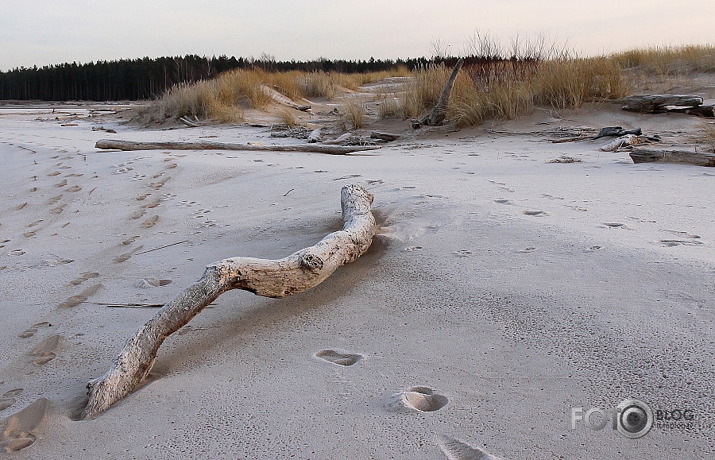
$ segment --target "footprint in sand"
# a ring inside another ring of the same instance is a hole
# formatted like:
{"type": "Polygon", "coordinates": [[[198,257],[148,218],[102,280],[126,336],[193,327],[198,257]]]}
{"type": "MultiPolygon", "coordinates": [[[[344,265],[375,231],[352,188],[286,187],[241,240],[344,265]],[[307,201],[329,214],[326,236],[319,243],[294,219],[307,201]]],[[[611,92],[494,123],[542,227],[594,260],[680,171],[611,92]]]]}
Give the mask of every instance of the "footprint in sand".
{"type": "Polygon", "coordinates": [[[55,352],[58,348],[61,337],[56,334],[47,338],[38,344],[32,349],[31,354],[36,357],[33,361],[33,364],[39,365],[43,365],[53,360],[56,356],[55,352]]]}
{"type": "Polygon", "coordinates": [[[599,250],[602,249],[602,246],[598,245],[594,245],[585,249],[586,252],[594,252],[599,250]]]}
{"type": "Polygon", "coordinates": [[[67,205],[63,204],[56,207],[50,209],[50,211],[51,213],[56,215],[61,214],[66,206],[67,205]]]}
{"type": "Polygon", "coordinates": [[[46,327],[51,327],[51,323],[47,322],[40,322],[33,325],[29,328],[18,335],[19,338],[27,338],[31,337],[37,332],[39,328],[46,327]]]}
{"type": "Polygon", "coordinates": [[[72,186],[67,189],[68,192],[77,192],[82,190],[82,187],[75,185],[76,186],[72,186]]]}
{"type": "Polygon", "coordinates": [[[159,215],[155,215],[151,217],[142,222],[141,227],[147,229],[152,227],[155,226],[159,219],[159,215]]]}
{"type": "Polygon", "coordinates": [[[130,259],[134,254],[143,248],[143,245],[141,245],[126,253],[124,253],[114,259],[114,263],[120,263],[125,262],[125,261],[130,259]]]}
{"type": "Polygon", "coordinates": [[[144,209],[140,209],[132,212],[129,217],[132,220],[136,220],[142,217],[146,212],[146,210],[144,209]]]}
{"type": "Polygon", "coordinates": [[[170,176],[169,176],[156,182],[151,183],[150,185],[153,189],[157,190],[163,187],[171,178],[170,176]]]}
{"type": "Polygon", "coordinates": [[[150,209],[159,206],[159,205],[161,202],[162,201],[158,198],[155,198],[155,199],[141,206],[141,207],[145,209],[150,209]]]}
{"type": "Polygon", "coordinates": [[[56,187],[60,188],[66,186],[68,182],[66,181],[68,180],[64,179],[63,180],[55,184],[55,188],[56,187]]]}
{"type": "Polygon", "coordinates": [[[135,199],[138,201],[142,201],[147,198],[147,197],[151,195],[148,193],[144,194],[142,194],[137,196],[135,199]]]}
{"type": "Polygon", "coordinates": [[[700,241],[694,240],[684,240],[664,239],[659,240],[660,244],[666,247],[687,246],[694,246],[703,245],[704,243],[700,241]]]}
{"type": "Polygon", "coordinates": [[[173,169],[177,167],[179,165],[176,163],[171,163],[165,166],[167,167],[165,168],[169,169],[173,169]]]}
{"type": "Polygon", "coordinates": [[[524,216],[525,215],[539,217],[548,215],[549,214],[544,211],[540,210],[527,210],[523,211],[524,216]]]}
{"type": "Polygon", "coordinates": [[[59,171],[54,171],[50,173],[47,175],[51,177],[60,175],[62,173],[59,171]]]}
{"type": "Polygon", "coordinates": [[[0,449],[6,453],[18,451],[31,445],[35,442],[36,436],[31,432],[38,427],[47,414],[50,405],[48,399],[44,398],[40,398],[25,408],[5,419],[0,430],[0,449]]]}
{"type": "Polygon", "coordinates": [[[102,285],[101,283],[90,286],[77,295],[72,296],[63,302],[59,304],[59,307],[67,308],[74,307],[83,303],[90,297],[96,293],[102,285]]]}
{"type": "Polygon", "coordinates": [[[131,244],[135,241],[141,237],[137,235],[136,235],[122,241],[120,244],[120,245],[125,246],[127,246],[131,244]]]}
{"type": "Polygon", "coordinates": [[[420,412],[430,412],[439,410],[446,406],[448,402],[448,397],[436,393],[431,388],[422,386],[415,386],[403,391],[400,391],[390,396],[385,404],[389,411],[393,411],[414,410],[420,412]]]}
{"type": "Polygon", "coordinates": [[[0,411],[4,410],[13,405],[16,401],[15,396],[20,394],[24,390],[21,388],[15,388],[17,389],[10,390],[4,393],[0,398],[0,411]]]}
{"type": "Polygon", "coordinates": [[[76,286],[81,284],[89,279],[95,278],[99,277],[100,274],[96,272],[85,272],[81,274],[80,275],[80,276],[74,280],[70,281],[70,285],[76,286]]]}
{"type": "Polygon", "coordinates": [[[315,353],[315,357],[322,359],[331,363],[343,366],[350,366],[355,364],[363,358],[363,356],[359,354],[345,353],[338,351],[330,349],[326,349],[315,353]]]}
{"type": "Polygon", "coordinates": [[[445,455],[450,460],[501,460],[500,458],[495,456],[480,448],[477,448],[451,437],[443,435],[438,436],[437,444],[445,455]]]}
{"type": "Polygon", "coordinates": [[[165,286],[172,283],[172,280],[166,279],[160,279],[149,277],[150,278],[145,278],[136,282],[134,286],[138,288],[144,288],[142,289],[157,287],[165,286]]]}
{"type": "Polygon", "coordinates": [[[61,198],[62,200],[63,195],[58,195],[51,198],[47,201],[47,205],[52,205],[59,201],[61,198]]]}
{"type": "Polygon", "coordinates": [[[25,202],[21,204],[17,206],[16,206],[14,210],[17,211],[21,210],[26,207],[28,203],[26,202],[25,202]]]}

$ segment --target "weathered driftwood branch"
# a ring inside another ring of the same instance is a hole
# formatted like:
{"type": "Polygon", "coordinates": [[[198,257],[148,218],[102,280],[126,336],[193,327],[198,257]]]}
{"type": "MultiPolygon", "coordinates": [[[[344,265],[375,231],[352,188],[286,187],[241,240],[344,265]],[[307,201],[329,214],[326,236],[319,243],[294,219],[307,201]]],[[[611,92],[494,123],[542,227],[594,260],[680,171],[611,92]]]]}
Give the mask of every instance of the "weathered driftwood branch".
{"type": "Polygon", "coordinates": [[[270,97],[275,101],[279,103],[298,110],[303,111],[307,111],[311,109],[311,105],[301,105],[294,102],[284,95],[274,89],[269,87],[265,85],[261,85],[261,91],[270,97]]]}
{"type": "Polygon", "coordinates": [[[687,151],[681,150],[664,150],[642,149],[638,148],[629,153],[634,163],[658,162],[673,163],[680,163],[691,164],[700,166],[715,167],[715,154],[711,153],[687,151]]]}
{"type": "Polygon", "coordinates": [[[416,129],[423,125],[430,126],[438,126],[443,124],[446,117],[450,93],[459,71],[461,69],[464,59],[460,58],[457,62],[446,82],[434,107],[430,113],[418,120],[413,120],[412,127],[416,129]]]}
{"type": "Polygon", "coordinates": [[[670,107],[679,108],[691,107],[696,107],[703,104],[703,98],[695,95],[672,95],[667,94],[663,95],[642,95],[630,96],[619,100],[624,103],[623,110],[635,111],[643,113],[658,113],[668,111],[670,107]]]}
{"type": "Polygon", "coordinates": [[[101,149],[138,150],[225,150],[258,151],[304,152],[320,153],[338,155],[344,155],[355,152],[380,148],[379,146],[346,146],[315,144],[285,145],[263,145],[228,143],[208,142],[139,142],[119,140],[105,139],[96,142],[95,148],[101,149]]]}
{"type": "Polygon", "coordinates": [[[376,222],[371,212],[372,194],[357,184],[343,187],[341,194],[344,229],[329,234],[316,244],[279,260],[269,260],[253,258],[230,258],[209,265],[200,279],[159,310],[125,345],[121,353],[107,372],[102,376],[89,382],[88,387],[89,400],[81,415],[82,419],[94,417],[133,391],[145,378],[151,369],[160,346],[167,337],[182,327],[224,292],[234,289],[242,289],[264,297],[281,298],[305,291],[318,285],[339,267],[355,260],[369,248],[376,232],[376,222]]]}

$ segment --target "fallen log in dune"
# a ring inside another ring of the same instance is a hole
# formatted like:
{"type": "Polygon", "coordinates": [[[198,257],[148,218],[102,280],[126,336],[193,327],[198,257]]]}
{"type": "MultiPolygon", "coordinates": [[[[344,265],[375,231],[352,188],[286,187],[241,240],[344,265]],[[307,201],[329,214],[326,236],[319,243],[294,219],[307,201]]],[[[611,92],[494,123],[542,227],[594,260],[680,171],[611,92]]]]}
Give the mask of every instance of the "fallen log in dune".
{"type": "Polygon", "coordinates": [[[106,139],[96,141],[95,148],[102,149],[116,149],[128,151],[141,150],[224,150],[257,151],[302,152],[331,154],[336,155],[344,155],[360,151],[379,149],[379,146],[349,146],[314,144],[316,143],[293,145],[263,145],[213,142],[141,142],[106,139]]]}
{"type": "Polygon", "coordinates": [[[660,162],[669,163],[679,163],[710,167],[715,167],[715,154],[711,153],[679,150],[665,150],[643,149],[635,149],[629,154],[634,163],[660,162]]]}
{"type": "Polygon", "coordinates": [[[301,111],[307,111],[311,109],[311,105],[301,105],[294,102],[290,99],[276,90],[265,85],[261,85],[261,91],[270,97],[276,102],[301,111]]]}
{"type": "Polygon", "coordinates": [[[87,383],[89,399],[81,415],[82,419],[94,417],[135,390],[151,370],[159,348],[167,337],[181,328],[223,293],[233,289],[242,289],[264,297],[281,298],[308,290],[318,285],[328,277],[339,267],[355,260],[368,250],[377,231],[377,225],[371,210],[373,195],[359,185],[350,185],[342,188],[341,195],[343,229],[329,234],[313,246],[298,251],[282,259],[274,260],[240,257],[225,259],[208,266],[200,279],[164,306],[128,340],[119,356],[104,375],[87,383]]]}
{"type": "Polygon", "coordinates": [[[679,95],[666,94],[662,95],[638,95],[626,97],[618,101],[624,103],[623,110],[634,111],[642,113],[659,113],[684,109],[693,109],[703,104],[703,98],[695,95],[679,95]]]}

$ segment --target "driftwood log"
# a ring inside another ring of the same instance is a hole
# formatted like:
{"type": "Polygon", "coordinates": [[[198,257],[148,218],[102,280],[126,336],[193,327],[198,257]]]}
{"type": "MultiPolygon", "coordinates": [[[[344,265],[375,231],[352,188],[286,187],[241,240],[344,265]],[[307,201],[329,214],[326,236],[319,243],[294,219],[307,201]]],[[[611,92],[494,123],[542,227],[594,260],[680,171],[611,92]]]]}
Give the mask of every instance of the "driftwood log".
{"type": "Polygon", "coordinates": [[[81,415],[82,419],[94,417],[133,391],[145,378],[151,370],[159,348],[167,337],[181,328],[224,292],[234,289],[242,289],[264,297],[281,298],[305,291],[318,285],[339,267],[355,260],[369,248],[378,228],[371,210],[373,195],[359,185],[348,185],[341,190],[343,229],[329,234],[313,246],[300,250],[280,260],[269,260],[253,258],[230,258],[209,265],[200,279],[163,307],[127,341],[121,353],[106,373],[88,383],[89,399],[81,415]]]}
{"type": "Polygon", "coordinates": [[[298,110],[303,111],[307,111],[311,109],[311,105],[305,105],[297,104],[287,97],[274,89],[269,87],[265,85],[261,85],[261,91],[270,97],[276,102],[298,110]]]}
{"type": "Polygon", "coordinates": [[[622,108],[626,110],[644,113],[660,113],[675,110],[690,110],[703,104],[703,98],[695,95],[672,95],[667,94],[663,95],[640,95],[630,96],[622,99],[619,101],[625,104],[622,108]]]}
{"type": "Polygon", "coordinates": [[[416,129],[422,126],[438,126],[443,124],[446,117],[450,94],[454,83],[464,61],[464,58],[459,58],[446,82],[434,107],[430,113],[419,119],[412,121],[412,127],[416,129]]]}
{"type": "Polygon", "coordinates": [[[711,153],[687,151],[681,150],[665,150],[643,149],[638,148],[629,153],[634,163],[658,162],[691,164],[700,166],[715,167],[715,154],[711,153]]]}
{"type": "Polygon", "coordinates": [[[311,144],[289,145],[263,145],[209,142],[139,142],[119,140],[105,139],[96,142],[95,148],[102,149],[116,149],[128,151],[139,150],[228,150],[253,151],[305,152],[320,153],[338,155],[344,155],[360,151],[379,149],[379,146],[370,146],[366,145],[354,146],[311,144]]]}

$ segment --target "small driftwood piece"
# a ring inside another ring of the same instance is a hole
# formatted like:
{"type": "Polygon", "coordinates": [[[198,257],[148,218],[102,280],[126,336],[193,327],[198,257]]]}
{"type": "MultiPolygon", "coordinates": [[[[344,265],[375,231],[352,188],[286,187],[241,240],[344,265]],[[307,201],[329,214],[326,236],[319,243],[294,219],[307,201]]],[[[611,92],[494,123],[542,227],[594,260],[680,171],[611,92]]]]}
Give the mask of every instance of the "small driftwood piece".
{"type": "Polygon", "coordinates": [[[388,142],[394,141],[402,137],[398,134],[389,133],[385,132],[373,132],[370,134],[370,138],[382,140],[388,142]]]}
{"type": "Polygon", "coordinates": [[[658,162],[671,163],[679,163],[690,164],[709,167],[715,167],[715,154],[711,153],[679,150],[665,150],[643,149],[638,148],[629,153],[634,163],[658,162]]]}
{"type": "Polygon", "coordinates": [[[197,118],[196,121],[192,120],[185,116],[179,118],[179,122],[180,121],[189,127],[200,127],[201,125],[197,118]]]}
{"type": "Polygon", "coordinates": [[[311,105],[301,105],[294,102],[290,99],[276,90],[265,85],[261,85],[261,91],[265,94],[269,96],[275,101],[279,103],[298,110],[303,111],[307,111],[311,109],[311,105]]]}
{"type": "Polygon", "coordinates": [[[464,59],[460,58],[457,62],[446,82],[434,107],[430,113],[417,120],[412,120],[412,127],[416,129],[422,126],[438,126],[443,124],[446,117],[450,93],[459,71],[461,69],[464,59]]]}
{"type": "Polygon", "coordinates": [[[669,111],[673,108],[678,109],[699,107],[703,104],[703,98],[695,95],[642,95],[630,96],[619,100],[624,103],[623,109],[626,110],[644,113],[660,113],[669,111]]]}
{"type": "Polygon", "coordinates": [[[595,140],[604,137],[619,137],[631,134],[639,136],[643,134],[641,128],[638,128],[630,130],[625,130],[619,126],[603,127],[593,139],[595,140]]]}
{"type": "Polygon", "coordinates": [[[96,142],[95,148],[102,149],[116,149],[128,151],[139,150],[224,150],[257,151],[302,152],[320,153],[338,155],[344,155],[360,151],[378,149],[380,146],[348,146],[313,144],[287,145],[263,145],[228,143],[208,142],[139,142],[119,140],[105,139],[96,142]]]}
{"type": "Polygon", "coordinates": [[[264,297],[281,298],[305,291],[319,285],[339,267],[355,260],[368,250],[377,231],[376,221],[371,211],[372,194],[360,186],[353,184],[342,188],[341,195],[343,229],[329,234],[313,246],[298,251],[282,259],[272,260],[240,257],[225,259],[208,266],[200,279],[163,307],[127,341],[121,353],[106,373],[88,383],[89,400],[81,415],[82,419],[93,418],[130,393],[144,380],[152,368],[159,348],[167,337],[181,328],[223,293],[233,289],[242,289],[264,297]]]}
{"type": "Polygon", "coordinates": [[[307,139],[308,144],[309,143],[315,143],[320,142],[320,141],[322,137],[321,132],[321,128],[315,128],[309,135],[307,139]]]}

